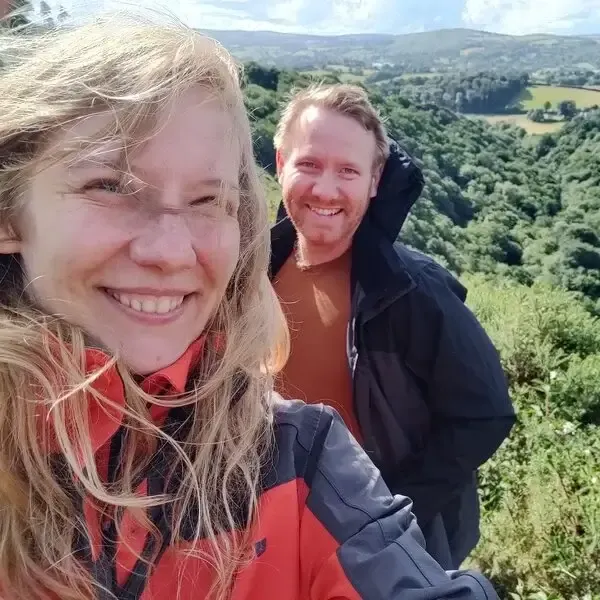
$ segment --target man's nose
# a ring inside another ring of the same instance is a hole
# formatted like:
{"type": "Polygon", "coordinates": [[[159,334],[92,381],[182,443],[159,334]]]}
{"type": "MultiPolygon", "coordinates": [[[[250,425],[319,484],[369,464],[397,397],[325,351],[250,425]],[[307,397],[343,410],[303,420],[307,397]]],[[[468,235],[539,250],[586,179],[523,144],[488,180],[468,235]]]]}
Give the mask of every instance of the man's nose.
{"type": "Polygon", "coordinates": [[[133,261],[144,267],[153,267],[165,272],[174,272],[194,267],[197,259],[193,241],[193,236],[186,222],[184,215],[164,212],[152,219],[151,223],[130,243],[130,255],[133,261]]]}
{"type": "Polygon", "coordinates": [[[312,193],[315,197],[325,201],[330,201],[338,197],[338,190],[337,179],[331,174],[326,172],[321,174],[320,174],[313,184],[312,193]]]}

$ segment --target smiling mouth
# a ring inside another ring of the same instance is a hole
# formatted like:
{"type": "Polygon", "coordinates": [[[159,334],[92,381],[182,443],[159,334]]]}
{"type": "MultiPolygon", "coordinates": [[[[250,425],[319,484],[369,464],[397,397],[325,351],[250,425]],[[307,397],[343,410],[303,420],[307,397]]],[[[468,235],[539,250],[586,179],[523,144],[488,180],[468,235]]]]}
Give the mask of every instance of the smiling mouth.
{"type": "Polygon", "coordinates": [[[308,205],[309,210],[314,213],[320,216],[331,217],[336,215],[342,212],[342,208],[321,208],[308,205]]]}
{"type": "Polygon", "coordinates": [[[167,296],[158,296],[143,294],[124,293],[112,290],[106,289],[105,292],[120,304],[125,307],[137,312],[150,315],[168,315],[178,310],[181,306],[187,295],[167,296]]]}

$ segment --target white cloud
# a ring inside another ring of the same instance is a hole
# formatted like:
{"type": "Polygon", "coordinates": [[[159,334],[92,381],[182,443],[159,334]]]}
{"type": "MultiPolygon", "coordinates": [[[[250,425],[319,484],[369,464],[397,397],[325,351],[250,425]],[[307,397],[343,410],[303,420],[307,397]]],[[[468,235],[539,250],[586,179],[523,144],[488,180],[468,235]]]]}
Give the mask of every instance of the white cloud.
{"type": "MultiPolygon", "coordinates": [[[[397,7],[398,0],[175,0],[46,0],[56,11],[59,4],[65,7],[73,17],[85,17],[91,14],[122,8],[129,9],[135,6],[169,12],[192,26],[207,29],[232,29],[255,30],[261,29],[288,32],[324,34],[335,34],[365,32],[373,32],[381,29],[382,24],[389,23],[390,16],[397,7]]],[[[40,0],[33,0],[36,5],[40,0]]]]}
{"type": "Polygon", "coordinates": [[[282,0],[273,2],[268,11],[268,16],[275,24],[284,22],[299,32],[324,34],[329,33],[337,34],[374,31],[381,22],[380,16],[385,5],[390,0],[282,0]],[[309,20],[311,24],[307,27],[309,20]]]}
{"type": "Polygon", "coordinates": [[[518,35],[532,33],[568,33],[581,22],[600,15],[600,0],[465,0],[462,16],[464,23],[469,26],[498,32],[518,35]]]}

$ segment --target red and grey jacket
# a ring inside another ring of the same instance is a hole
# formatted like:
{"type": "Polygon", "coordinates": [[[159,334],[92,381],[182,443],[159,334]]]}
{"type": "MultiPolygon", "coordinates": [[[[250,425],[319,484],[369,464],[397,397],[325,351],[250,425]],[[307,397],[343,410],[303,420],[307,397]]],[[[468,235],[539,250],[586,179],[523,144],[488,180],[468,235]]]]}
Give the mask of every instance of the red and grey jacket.
{"type": "MultiPolygon", "coordinates": [[[[277,399],[275,414],[275,451],[264,471],[254,536],[254,560],[236,576],[230,600],[431,600],[435,599],[470,600],[498,600],[487,579],[475,572],[446,572],[424,551],[424,541],[412,512],[409,498],[392,496],[376,468],[331,408],[277,399]]],[[[170,548],[165,540],[153,565],[142,559],[153,552],[156,538],[147,533],[126,510],[118,523],[104,521],[89,500],[81,507],[89,535],[74,541],[74,551],[87,562],[97,581],[108,590],[100,599],[139,600],[198,600],[204,598],[211,584],[211,568],[200,558],[189,557],[185,545],[170,548]]],[[[111,479],[118,470],[121,429],[119,410],[95,405],[90,398],[90,430],[101,476],[111,479]]],[[[146,378],[140,385],[152,394],[184,392],[191,363],[197,358],[202,344],[196,342],[176,363],[146,378]]],[[[159,449],[147,479],[139,484],[140,493],[161,493],[169,458],[159,449]]],[[[124,388],[115,369],[104,373],[94,384],[116,404],[125,404],[124,388]]],[[[180,426],[186,409],[153,407],[153,418],[165,428],[180,426]]],[[[152,508],[148,516],[167,541],[169,539],[167,508],[152,508]]],[[[101,352],[89,350],[88,367],[94,370],[107,359],[101,352]]]]}

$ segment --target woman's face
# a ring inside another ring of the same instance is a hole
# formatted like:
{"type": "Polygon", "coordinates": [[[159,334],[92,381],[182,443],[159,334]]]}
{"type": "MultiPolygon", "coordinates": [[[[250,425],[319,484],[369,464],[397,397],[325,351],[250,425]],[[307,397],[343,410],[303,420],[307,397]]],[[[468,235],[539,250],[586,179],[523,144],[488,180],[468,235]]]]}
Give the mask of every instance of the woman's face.
{"type": "MultiPolygon", "coordinates": [[[[190,90],[171,103],[161,117],[157,133],[128,155],[125,167],[117,144],[94,150],[93,158],[50,164],[32,176],[18,224],[19,241],[0,240],[0,251],[20,253],[24,264],[26,291],[46,313],[59,315],[82,328],[109,351],[119,351],[126,363],[138,374],[147,374],[174,362],[201,333],[220,304],[239,257],[240,232],[237,218],[240,151],[234,140],[231,120],[218,103],[199,87],[190,90]]],[[[78,122],[51,141],[51,146],[60,150],[77,146],[78,139],[88,139],[111,123],[111,116],[103,113],[78,122]]]]}

